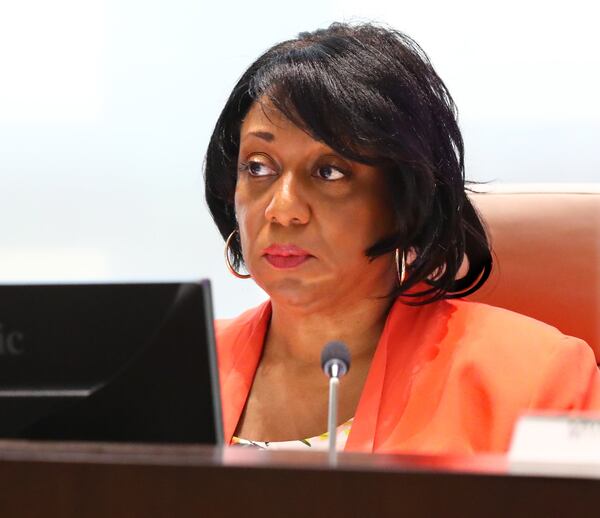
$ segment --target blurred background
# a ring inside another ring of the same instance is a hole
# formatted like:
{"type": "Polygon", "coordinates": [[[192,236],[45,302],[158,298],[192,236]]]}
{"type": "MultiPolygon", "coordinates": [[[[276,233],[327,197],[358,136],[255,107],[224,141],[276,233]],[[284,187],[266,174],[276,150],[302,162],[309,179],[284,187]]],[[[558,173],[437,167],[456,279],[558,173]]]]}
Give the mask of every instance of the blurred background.
{"type": "Polygon", "coordinates": [[[223,264],[223,242],[212,222],[203,199],[202,162],[209,136],[229,92],[246,67],[265,49],[302,31],[325,27],[333,21],[380,21],[409,34],[424,48],[458,104],[466,151],[467,178],[495,183],[588,183],[600,181],[600,38],[596,2],[582,0],[560,1],[506,0],[501,3],[466,1],[303,0],[294,5],[267,0],[240,3],[193,0],[21,0],[0,2],[0,282],[87,281],[140,281],[212,278],[217,317],[233,316],[267,297],[252,282],[233,279],[223,264]]]}

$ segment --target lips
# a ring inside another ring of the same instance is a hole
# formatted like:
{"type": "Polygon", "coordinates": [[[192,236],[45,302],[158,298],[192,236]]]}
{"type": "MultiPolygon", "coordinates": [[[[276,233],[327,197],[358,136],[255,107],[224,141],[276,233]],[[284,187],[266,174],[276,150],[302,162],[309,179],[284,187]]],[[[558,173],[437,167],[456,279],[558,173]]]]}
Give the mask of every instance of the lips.
{"type": "Polygon", "coordinates": [[[308,260],[313,257],[309,252],[292,244],[273,244],[263,250],[263,255],[270,264],[276,268],[293,268],[299,266],[308,260]]]}

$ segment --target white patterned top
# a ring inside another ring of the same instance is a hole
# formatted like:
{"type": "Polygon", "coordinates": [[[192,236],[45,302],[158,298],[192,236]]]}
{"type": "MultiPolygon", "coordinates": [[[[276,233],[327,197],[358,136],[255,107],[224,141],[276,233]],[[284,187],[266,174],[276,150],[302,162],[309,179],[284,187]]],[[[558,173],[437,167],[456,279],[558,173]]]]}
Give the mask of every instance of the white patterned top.
{"type": "MultiPolygon", "coordinates": [[[[272,450],[300,450],[308,448],[319,451],[328,449],[329,443],[329,434],[326,432],[322,434],[311,438],[286,441],[267,442],[253,441],[233,436],[231,446],[253,447],[272,450]]],[[[347,421],[336,428],[337,437],[336,442],[336,450],[340,451],[344,449],[347,439],[351,429],[353,418],[347,421]]]]}

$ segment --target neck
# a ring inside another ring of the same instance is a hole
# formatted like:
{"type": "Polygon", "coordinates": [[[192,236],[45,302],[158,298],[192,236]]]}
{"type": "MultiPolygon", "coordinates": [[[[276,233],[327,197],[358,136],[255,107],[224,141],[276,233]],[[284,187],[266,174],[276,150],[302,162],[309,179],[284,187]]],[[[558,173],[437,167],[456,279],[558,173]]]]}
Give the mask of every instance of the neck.
{"type": "Polygon", "coordinates": [[[297,307],[281,305],[272,300],[272,316],[262,360],[265,363],[285,364],[294,369],[312,368],[319,364],[321,351],[324,345],[331,340],[340,340],[349,347],[353,363],[371,360],[393,301],[388,298],[363,298],[350,303],[317,312],[306,312],[297,307]]]}

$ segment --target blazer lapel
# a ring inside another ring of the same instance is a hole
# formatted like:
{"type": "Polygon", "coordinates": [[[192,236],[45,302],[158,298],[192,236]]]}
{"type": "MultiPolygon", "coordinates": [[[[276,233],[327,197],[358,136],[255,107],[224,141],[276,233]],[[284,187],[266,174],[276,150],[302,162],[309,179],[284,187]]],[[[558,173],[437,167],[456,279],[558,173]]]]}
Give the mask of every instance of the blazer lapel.
{"type": "Polygon", "coordinates": [[[245,405],[262,352],[264,340],[271,315],[271,303],[268,301],[244,315],[245,318],[237,319],[229,325],[225,324],[223,329],[217,336],[219,370],[225,444],[230,444],[245,405]]]}
{"type": "Polygon", "coordinates": [[[357,408],[350,433],[345,447],[346,451],[374,452],[389,428],[390,420],[395,422],[403,410],[407,394],[404,389],[408,388],[403,380],[407,380],[406,369],[413,349],[414,333],[409,323],[415,320],[415,313],[419,312],[419,308],[405,305],[398,298],[390,310],[375,352],[357,408]]]}

